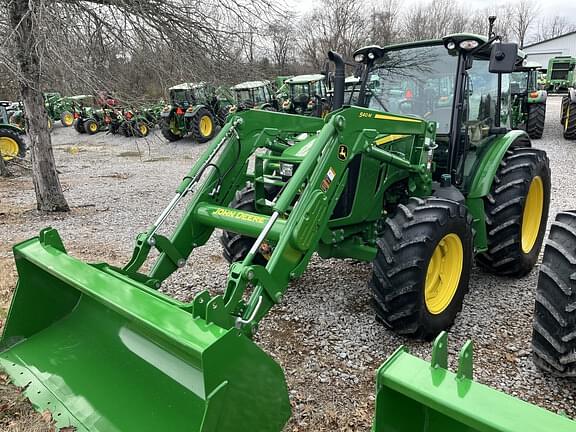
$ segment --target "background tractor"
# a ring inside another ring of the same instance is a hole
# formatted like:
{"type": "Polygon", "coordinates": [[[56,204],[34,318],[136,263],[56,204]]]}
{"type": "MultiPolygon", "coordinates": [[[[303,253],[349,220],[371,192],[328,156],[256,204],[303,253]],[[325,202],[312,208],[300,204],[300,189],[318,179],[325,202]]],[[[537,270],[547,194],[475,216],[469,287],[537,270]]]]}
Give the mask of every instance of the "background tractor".
{"type": "MultiPolygon", "coordinates": [[[[537,261],[546,225],[550,195],[550,173],[546,152],[532,148],[528,134],[503,123],[511,109],[508,89],[501,75],[511,73],[522,59],[517,54],[517,46],[470,34],[453,34],[437,40],[361,48],[353,56],[362,71],[357,106],[344,106],[344,62],[336,52],[328,55],[335,65],[333,109],[325,118],[299,116],[261,110],[247,110],[233,113],[182,181],[166,208],[146,231],[138,235],[131,259],[121,268],[104,263],[87,264],[67,254],[59,234],[52,227],[14,247],[19,280],[0,344],[0,364],[38,408],[67,414],[53,417],[57,423],[95,430],[173,430],[254,432],[280,432],[291,414],[284,374],[278,364],[252,341],[261,320],[282,300],[287,289],[304,273],[314,252],[323,258],[350,258],[373,263],[372,277],[366,282],[372,291],[377,316],[387,328],[408,337],[429,340],[451,326],[464,301],[474,260],[489,272],[517,277],[527,274],[537,261]],[[222,231],[221,242],[230,270],[222,293],[211,293],[201,286],[192,302],[180,302],[158,291],[166,280],[186,263],[195,249],[205,244],[217,228],[222,231]],[[167,229],[176,209],[183,215],[172,230],[167,229]],[[402,107],[402,114],[389,111],[389,106],[402,107]]],[[[438,398],[447,406],[458,405],[471,385],[466,384],[457,392],[438,398]]]]}
{"type": "Polygon", "coordinates": [[[285,81],[285,96],[282,101],[281,110],[286,113],[323,117],[330,109],[330,104],[328,100],[328,94],[326,84],[326,77],[322,74],[314,74],[310,75],[301,75],[290,78],[285,81]]]}
{"type": "Polygon", "coordinates": [[[221,111],[221,102],[216,93],[216,89],[205,83],[185,83],[169,88],[169,105],[166,105],[161,113],[162,122],[161,127],[163,136],[170,141],[177,141],[190,134],[196,142],[203,143],[213,138],[220,120],[218,115],[221,111]]]}
{"type": "Polygon", "coordinates": [[[4,106],[0,106],[0,157],[7,161],[16,158],[24,158],[26,154],[26,145],[23,138],[25,131],[9,123],[8,119],[8,115],[4,106]]]}
{"type": "Polygon", "coordinates": [[[264,81],[250,81],[241,83],[231,87],[235,107],[229,107],[232,112],[239,109],[263,109],[273,111],[278,111],[278,102],[272,91],[271,83],[266,80],[264,81]]]}
{"type": "MultiPolygon", "coordinates": [[[[49,121],[49,128],[51,129],[55,121],[60,121],[63,127],[69,127],[73,125],[74,121],[74,97],[62,97],[60,93],[56,92],[46,92],[44,95],[45,106],[49,121]]],[[[24,130],[26,129],[26,115],[22,105],[20,109],[14,110],[11,114],[9,118],[10,123],[24,130]]]]}
{"type": "Polygon", "coordinates": [[[566,56],[558,56],[550,59],[548,64],[546,84],[547,86],[547,90],[551,91],[555,93],[562,92],[571,87],[576,87],[576,57],[566,56]]]}
{"type": "Polygon", "coordinates": [[[560,119],[563,129],[563,135],[565,139],[576,140],[576,82],[573,86],[568,88],[568,95],[563,96],[561,104],[561,110],[560,119]]]}
{"type": "Polygon", "coordinates": [[[520,128],[526,130],[532,140],[542,138],[545,122],[547,94],[546,90],[539,89],[538,82],[538,71],[542,65],[536,63],[524,61],[520,67],[511,76],[510,90],[512,101],[511,121],[513,129],[520,128]]]}

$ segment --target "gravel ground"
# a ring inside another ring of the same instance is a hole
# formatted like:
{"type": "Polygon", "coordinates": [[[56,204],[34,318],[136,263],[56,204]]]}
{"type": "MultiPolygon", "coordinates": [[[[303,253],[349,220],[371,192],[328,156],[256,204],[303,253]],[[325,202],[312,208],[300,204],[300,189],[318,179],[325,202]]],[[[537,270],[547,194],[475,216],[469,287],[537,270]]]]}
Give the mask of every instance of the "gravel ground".
{"type": "MultiPolygon", "coordinates": [[[[430,360],[430,344],[410,341],[385,330],[375,319],[370,304],[370,293],[366,285],[370,275],[370,265],[349,260],[321,260],[315,256],[304,276],[290,287],[282,305],[275,308],[262,323],[255,341],[281,364],[285,371],[294,413],[285,431],[367,431],[370,425],[374,400],[374,376],[376,368],[400,345],[405,344],[417,356],[430,360]]],[[[104,260],[120,266],[129,259],[135,235],[146,229],[169,201],[178,182],[206,147],[185,140],[174,144],[166,143],[157,130],[145,141],[99,134],[94,136],[78,135],[74,130],[57,127],[53,133],[54,150],[67,198],[73,208],[69,214],[46,215],[36,212],[32,182],[26,173],[13,179],[0,181],[0,299],[8,300],[15,278],[10,248],[15,243],[35,235],[48,224],[58,229],[70,253],[88,261],[104,260]]],[[[466,339],[473,339],[475,346],[474,376],[478,381],[545,408],[576,417],[576,383],[555,379],[538,371],[532,364],[530,353],[531,323],[538,268],[522,279],[494,277],[474,267],[464,307],[450,333],[450,351],[453,358],[466,339]]],[[[544,138],[533,143],[548,152],[552,169],[552,198],[549,222],[560,209],[576,208],[576,197],[572,191],[576,143],[563,140],[559,123],[559,97],[551,97],[548,104],[547,123],[544,138]]],[[[190,300],[198,289],[222,290],[228,270],[217,237],[213,237],[205,246],[195,251],[189,265],[170,280],[165,290],[180,300],[190,300]]]]}

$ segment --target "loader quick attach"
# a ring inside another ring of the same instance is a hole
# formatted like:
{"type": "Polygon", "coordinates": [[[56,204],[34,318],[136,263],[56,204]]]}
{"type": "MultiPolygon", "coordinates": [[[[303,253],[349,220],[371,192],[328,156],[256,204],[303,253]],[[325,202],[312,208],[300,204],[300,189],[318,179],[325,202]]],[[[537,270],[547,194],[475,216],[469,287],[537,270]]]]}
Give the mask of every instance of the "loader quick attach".
{"type": "Polygon", "coordinates": [[[357,106],[344,106],[344,60],[334,52],[329,55],[335,66],[333,109],[324,119],[259,110],[234,112],[178,187],[174,198],[147,231],[138,235],[131,260],[121,269],[104,263],[86,264],[68,255],[57,232],[50,228],[14,247],[19,279],[1,342],[0,364],[40,410],[50,409],[59,425],[94,431],[174,431],[229,432],[280,431],[291,415],[283,369],[251,341],[260,321],[281,301],[289,284],[304,273],[312,256],[350,258],[373,262],[372,288],[376,312],[388,329],[410,337],[430,340],[453,323],[467,290],[473,258],[488,271],[513,276],[525,275],[537,261],[548,214],[550,177],[546,153],[532,148],[528,135],[501,122],[501,113],[510,109],[501,74],[512,72],[519,60],[516,47],[475,35],[457,34],[438,40],[360,49],[353,56],[363,70],[357,106]],[[232,264],[222,294],[212,294],[200,287],[192,303],[179,302],[158,291],[164,281],[185,264],[194,249],[206,243],[216,228],[222,230],[223,255],[232,264]],[[170,237],[160,230],[176,207],[185,205],[185,211],[170,237]],[[147,273],[143,269],[153,248],[160,254],[147,273]]]}

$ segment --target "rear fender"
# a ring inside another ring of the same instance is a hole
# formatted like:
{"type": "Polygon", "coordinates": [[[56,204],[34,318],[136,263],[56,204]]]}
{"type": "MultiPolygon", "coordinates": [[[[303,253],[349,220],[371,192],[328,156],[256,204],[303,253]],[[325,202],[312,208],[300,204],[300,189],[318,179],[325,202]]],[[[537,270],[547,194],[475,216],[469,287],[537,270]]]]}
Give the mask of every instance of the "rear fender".
{"type": "Polygon", "coordinates": [[[468,209],[473,217],[473,227],[476,232],[474,242],[478,251],[486,250],[487,246],[487,232],[485,220],[484,198],[490,192],[494,178],[502,160],[509,149],[514,146],[531,147],[531,142],[529,137],[525,131],[519,130],[513,130],[504,135],[497,138],[491,143],[487,145],[479,157],[480,161],[472,174],[472,178],[466,198],[466,205],[468,209]]]}
{"type": "Polygon", "coordinates": [[[545,103],[547,99],[547,91],[543,90],[536,90],[538,91],[530,92],[528,95],[527,102],[532,104],[541,103],[545,103]],[[531,97],[530,95],[534,94],[535,93],[538,95],[535,97],[531,97]]]}
{"type": "Polygon", "coordinates": [[[203,105],[202,104],[194,106],[192,111],[187,110],[185,114],[184,115],[185,118],[191,118],[195,116],[201,108],[206,108],[206,105],[203,105]]]}
{"type": "Polygon", "coordinates": [[[569,88],[568,91],[568,96],[570,100],[572,103],[576,103],[576,88],[569,88]]]}
{"type": "Polygon", "coordinates": [[[14,125],[10,124],[1,124],[0,127],[0,129],[7,129],[18,134],[25,134],[25,131],[22,129],[14,125]]]}

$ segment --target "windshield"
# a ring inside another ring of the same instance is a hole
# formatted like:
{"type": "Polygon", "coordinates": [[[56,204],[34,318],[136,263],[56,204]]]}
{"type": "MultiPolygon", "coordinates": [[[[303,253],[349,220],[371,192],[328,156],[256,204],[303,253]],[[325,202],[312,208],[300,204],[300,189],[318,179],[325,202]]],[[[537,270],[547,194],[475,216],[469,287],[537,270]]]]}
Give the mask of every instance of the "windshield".
{"type": "Polygon", "coordinates": [[[176,105],[187,105],[193,97],[188,93],[192,91],[190,90],[180,89],[178,90],[173,90],[171,91],[171,95],[172,103],[176,105]]]}
{"type": "Polygon", "coordinates": [[[258,104],[267,102],[266,98],[265,87],[259,87],[257,88],[236,90],[236,100],[240,103],[251,103],[258,104]]]}
{"type": "Polygon", "coordinates": [[[429,121],[435,120],[438,125],[437,133],[448,133],[450,129],[451,117],[458,58],[448,54],[443,45],[409,48],[387,52],[384,57],[377,61],[370,72],[369,77],[368,107],[394,113],[419,116],[429,121]]]}
{"type": "Polygon", "coordinates": [[[511,89],[511,93],[516,94],[521,94],[527,92],[528,78],[528,72],[513,72],[510,77],[511,89]]]}

